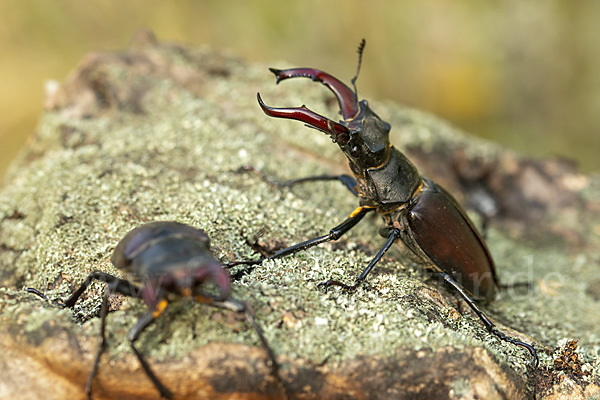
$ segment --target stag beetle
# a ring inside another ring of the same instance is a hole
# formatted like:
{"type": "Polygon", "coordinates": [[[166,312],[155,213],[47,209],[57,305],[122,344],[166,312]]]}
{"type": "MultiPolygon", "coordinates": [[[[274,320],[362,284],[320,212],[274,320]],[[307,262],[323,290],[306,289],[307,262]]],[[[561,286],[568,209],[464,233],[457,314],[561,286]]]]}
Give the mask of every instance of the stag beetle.
{"type": "MultiPolygon", "coordinates": [[[[389,136],[391,126],[372,111],[366,100],[358,101],[356,83],[360,69],[365,42],[363,38],[358,50],[359,55],[356,73],[352,80],[353,90],[341,81],[325,72],[313,68],[269,69],[276,77],[278,83],[289,78],[302,77],[309,78],[326,86],[337,98],[343,120],[337,123],[304,107],[278,108],[266,106],[258,92],[257,97],[259,105],[268,116],[298,120],[307,126],[328,134],[348,159],[353,177],[346,175],[325,175],[298,179],[281,184],[287,186],[302,182],[322,180],[340,180],[359,200],[359,206],[340,224],[331,229],[329,234],[308,240],[277,252],[268,258],[272,259],[292,254],[324,242],[336,240],[355,226],[370,212],[380,213],[385,223],[383,233],[387,241],[351,286],[335,280],[329,280],[321,284],[325,287],[338,286],[350,291],[357,288],[396,240],[400,239],[413,254],[437,273],[461,295],[485,325],[490,332],[502,340],[527,349],[533,357],[534,365],[538,364],[537,353],[531,345],[505,335],[498,330],[495,325],[478,307],[469,295],[489,301],[495,297],[499,286],[493,260],[485,242],[464,210],[448,192],[428,178],[422,177],[410,160],[390,143],[389,136]]],[[[238,262],[233,264],[257,265],[265,258],[257,261],[238,262]]]]}
{"type": "MultiPolygon", "coordinates": [[[[253,314],[244,303],[229,296],[231,287],[229,275],[213,257],[209,248],[209,238],[204,231],[176,222],[161,222],[148,223],[132,230],[118,243],[111,258],[113,265],[124,273],[132,276],[132,281],[121,279],[101,271],[93,271],[73,294],[63,303],[57,303],[64,307],[73,308],[79,298],[94,279],[107,283],[101,309],[101,340],[92,369],[86,384],[86,394],[91,398],[92,383],[98,369],[100,358],[106,346],[105,323],[108,310],[109,294],[116,293],[144,300],[149,309],[129,332],[128,339],[133,350],[146,374],[163,397],[170,399],[174,394],[159,380],[144,357],[136,347],[135,343],[143,331],[165,310],[169,301],[168,297],[192,297],[199,303],[240,313],[244,313],[255,331],[267,355],[271,371],[285,395],[285,389],[278,372],[278,363],[264,335],[253,314]],[[207,282],[214,283],[219,293],[215,295],[205,292],[202,285],[207,282]]],[[[33,288],[27,288],[29,292],[48,300],[44,294],[33,288]]]]}

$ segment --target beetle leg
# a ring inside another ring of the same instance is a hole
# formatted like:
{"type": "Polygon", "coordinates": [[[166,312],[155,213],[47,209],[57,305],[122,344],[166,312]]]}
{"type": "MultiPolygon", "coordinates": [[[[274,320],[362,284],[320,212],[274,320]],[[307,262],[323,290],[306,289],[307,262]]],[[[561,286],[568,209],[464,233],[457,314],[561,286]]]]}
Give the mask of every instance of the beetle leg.
{"type": "MultiPolygon", "coordinates": [[[[93,366],[85,386],[85,390],[88,398],[91,399],[91,392],[93,380],[97,372],[101,357],[106,347],[106,337],[105,333],[106,323],[106,319],[108,312],[108,302],[109,298],[112,293],[119,293],[130,297],[139,298],[141,293],[138,287],[127,281],[101,271],[93,271],[78,288],[64,303],[56,302],[51,302],[59,306],[72,308],[83,293],[94,280],[96,280],[107,283],[103,297],[100,313],[101,321],[101,340],[95,358],[93,366]]],[[[28,288],[27,292],[35,294],[47,301],[51,301],[45,295],[36,289],[28,288]]]]}
{"type": "Polygon", "coordinates": [[[536,369],[539,364],[539,360],[536,351],[533,346],[529,344],[508,336],[499,331],[494,323],[479,309],[475,303],[462,288],[450,275],[444,272],[439,272],[443,279],[455,289],[463,298],[466,302],[477,315],[486,327],[488,331],[500,339],[507,342],[527,349],[533,358],[533,364],[536,369]]]}
{"type": "Polygon", "coordinates": [[[307,182],[320,181],[328,181],[337,180],[341,182],[354,196],[358,196],[358,189],[356,180],[350,176],[345,174],[340,175],[328,175],[312,176],[301,178],[292,179],[279,184],[279,186],[284,187],[289,187],[298,184],[307,182]]]}
{"type": "Polygon", "coordinates": [[[93,380],[97,372],[100,360],[102,355],[106,348],[106,337],[105,333],[106,323],[106,319],[108,311],[108,302],[111,291],[109,287],[107,286],[104,293],[101,308],[100,314],[101,320],[101,332],[100,330],[101,339],[94,361],[94,363],[86,384],[85,389],[88,399],[92,399],[91,393],[93,380]]]}
{"type": "Polygon", "coordinates": [[[36,295],[48,302],[58,305],[58,306],[72,308],[83,293],[92,282],[94,279],[111,285],[111,293],[117,292],[129,297],[140,298],[140,293],[139,288],[127,281],[101,271],[93,271],[73,294],[63,303],[50,300],[48,297],[38,290],[34,288],[27,288],[26,291],[36,295]]]}
{"type": "Polygon", "coordinates": [[[267,355],[268,359],[267,365],[270,367],[272,374],[275,378],[284,395],[284,399],[288,398],[287,393],[287,389],[279,373],[279,365],[273,352],[266,339],[262,330],[256,321],[254,314],[246,304],[233,298],[227,298],[223,300],[214,298],[206,295],[196,296],[196,300],[201,303],[209,305],[218,308],[229,310],[238,313],[244,313],[247,320],[253,328],[257,335],[267,355]]]}
{"type": "Polygon", "coordinates": [[[64,307],[64,304],[59,302],[52,301],[44,294],[40,291],[34,288],[29,287],[29,288],[24,289],[29,293],[34,294],[46,301],[46,302],[58,305],[64,307]]]}
{"type": "Polygon", "coordinates": [[[143,331],[154,322],[154,321],[164,310],[168,304],[167,300],[163,299],[158,301],[154,309],[151,310],[141,317],[136,324],[131,330],[128,335],[128,340],[130,341],[130,345],[146,374],[150,379],[163,397],[170,399],[173,397],[172,391],[166,388],[154,373],[149,364],[140,352],[135,348],[135,343],[143,331]]]}
{"type": "Polygon", "coordinates": [[[140,298],[140,289],[128,281],[116,277],[107,273],[100,271],[92,271],[78,289],[61,305],[67,307],[72,308],[83,293],[92,282],[94,279],[109,284],[112,293],[117,292],[129,297],[140,298]]]}
{"type": "MultiPolygon", "coordinates": [[[[264,260],[280,258],[315,246],[322,243],[337,240],[360,222],[365,215],[370,211],[374,211],[374,208],[362,207],[358,207],[349,217],[340,224],[330,230],[329,234],[305,241],[281,250],[270,256],[258,260],[244,261],[238,261],[230,262],[223,265],[228,268],[239,265],[256,265],[261,264],[264,260]]],[[[241,271],[233,277],[234,281],[239,276],[247,274],[252,269],[246,269],[248,270],[241,271]]]]}
{"type": "Polygon", "coordinates": [[[104,293],[100,312],[101,324],[101,340],[96,355],[93,366],[85,386],[86,393],[89,399],[91,399],[91,392],[93,380],[97,372],[101,357],[106,348],[106,337],[105,333],[106,327],[106,319],[108,312],[108,302],[111,294],[117,292],[130,296],[136,297],[131,290],[132,286],[129,282],[100,271],[93,271],[76,292],[61,306],[72,307],[79,297],[91,282],[94,278],[108,283],[104,293]]]}
{"type": "Polygon", "coordinates": [[[347,219],[340,224],[330,230],[329,234],[305,241],[295,245],[279,251],[267,259],[274,259],[293,254],[300,251],[304,250],[322,243],[338,240],[342,236],[358,224],[367,213],[374,210],[373,208],[362,207],[358,207],[347,219]]]}
{"type": "Polygon", "coordinates": [[[338,286],[345,290],[351,291],[355,290],[358,286],[366,277],[370,272],[377,262],[379,262],[383,256],[389,249],[392,246],[396,239],[400,237],[400,230],[396,228],[391,230],[387,240],[383,247],[379,251],[365,269],[355,281],[354,285],[347,285],[335,280],[328,280],[319,284],[319,286],[324,286],[325,292],[331,286],[338,286]]]}
{"type": "Polygon", "coordinates": [[[251,172],[255,174],[269,185],[276,186],[281,188],[288,187],[307,182],[320,181],[328,181],[337,180],[341,182],[353,195],[358,196],[358,189],[356,180],[352,177],[346,174],[336,175],[323,175],[292,179],[284,182],[279,182],[272,179],[251,165],[243,165],[235,171],[239,173],[244,172],[251,172]]]}
{"type": "Polygon", "coordinates": [[[355,179],[349,175],[343,174],[341,175],[329,175],[309,176],[302,178],[293,179],[284,183],[284,186],[291,186],[300,183],[318,181],[333,181],[337,180],[343,183],[346,187],[354,196],[358,197],[358,185],[355,179]]]}

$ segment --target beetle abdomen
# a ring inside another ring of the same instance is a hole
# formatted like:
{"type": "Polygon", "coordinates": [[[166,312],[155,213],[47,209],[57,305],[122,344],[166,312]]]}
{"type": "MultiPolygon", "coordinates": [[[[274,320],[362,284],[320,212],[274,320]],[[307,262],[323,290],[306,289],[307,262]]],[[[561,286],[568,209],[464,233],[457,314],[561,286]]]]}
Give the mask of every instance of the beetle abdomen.
{"type": "Polygon", "coordinates": [[[418,195],[419,199],[410,206],[407,216],[408,223],[412,232],[412,237],[423,253],[427,255],[436,268],[448,273],[467,290],[475,296],[489,300],[494,298],[497,288],[497,282],[493,260],[483,240],[464,211],[458,204],[455,199],[442,188],[428,180],[424,180],[424,187],[418,195]]]}
{"type": "Polygon", "coordinates": [[[119,269],[124,270],[128,269],[132,260],[142,251],[151,246],[168,238],[187,238],[192,242],[196,242],[199,246],[203,247],[203,251],[208,251],[210,245],[208,236],[203,230],[197,229],[187,225],[171,221],[159,221],[145,224],[130,231],[117,245],[111,259],[112,263],[119,269]]]}

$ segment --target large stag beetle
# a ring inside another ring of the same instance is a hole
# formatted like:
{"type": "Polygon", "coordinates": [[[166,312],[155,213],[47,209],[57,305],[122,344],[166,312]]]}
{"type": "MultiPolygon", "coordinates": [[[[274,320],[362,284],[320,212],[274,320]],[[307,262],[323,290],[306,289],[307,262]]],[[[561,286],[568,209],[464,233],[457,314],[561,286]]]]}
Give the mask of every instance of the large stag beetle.
{"type": "MultiPolygon", "coordinates": [[[[336,226],[326,235],[309,240],[279,251],[267,259],[286,256],[322,243],[338,239],[355,226],[371,211],[381,215],[385,223],[384,233],[387,241],[353,284],[349,285],[335,280],[329,280],[323,283],[326,289],[331,286],[339,286],[346,290],[354,290],[367,276],[394,242],[399,239],[422,261],[429,266],[459,293],[479,317],[489,331],[504,341],[526,348],[533,355],[534,365],[538,363],[537,354],[533,346],[505,335],[498,330],[494,324],[476,305],[473,298],[491,300],[495,297],[499,287],[493,260],[485,242],[466,213],[449,193],[431,180],[421,176],[416,168],[407,157],[392,145],[389,140],[390,124],[382,120],[369,106],[366,100],[357,100],[356,80],[360,69],[365,40],[359,46],[359,59],[356,74],[351,81],[353,89],[329,74],[315,68],[270,69],[275,75],[278,83],[289,78],[305,77],[325,85],[337,98],[343,119],[337,122],[316,113],[304,106],[289,108],[268,107],[257,93],[259,105],[268,116],[298,120],[313,128],[329,135],[347,157],[353,177],[348,175],[318,176],[299,179],[281,184],[287,186],[301,182],[321,180],[340,180],[359,200],[359,206],[343,222],[336,226]]],[[[254,265],[263,260],[232,263],[254,265]]]]}

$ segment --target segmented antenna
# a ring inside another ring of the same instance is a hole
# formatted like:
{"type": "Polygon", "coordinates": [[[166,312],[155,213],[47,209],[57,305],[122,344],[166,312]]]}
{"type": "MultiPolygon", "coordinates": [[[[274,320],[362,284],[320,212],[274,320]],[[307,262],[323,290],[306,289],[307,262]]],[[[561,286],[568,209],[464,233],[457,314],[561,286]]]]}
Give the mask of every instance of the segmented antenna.
{"type": "Polygon", "coordinates": [[[361,41],[357,50],[358,54],[358,63],[356,73],[354,77],[352,78],[351,82],[353,86],[355,94],[356,94],[358,98],[357,92],[356,81],[358,77],[360,70],[362,61],[362,57],[364,49],[366,44],[366,40],[363,38],[361,41]]]}

